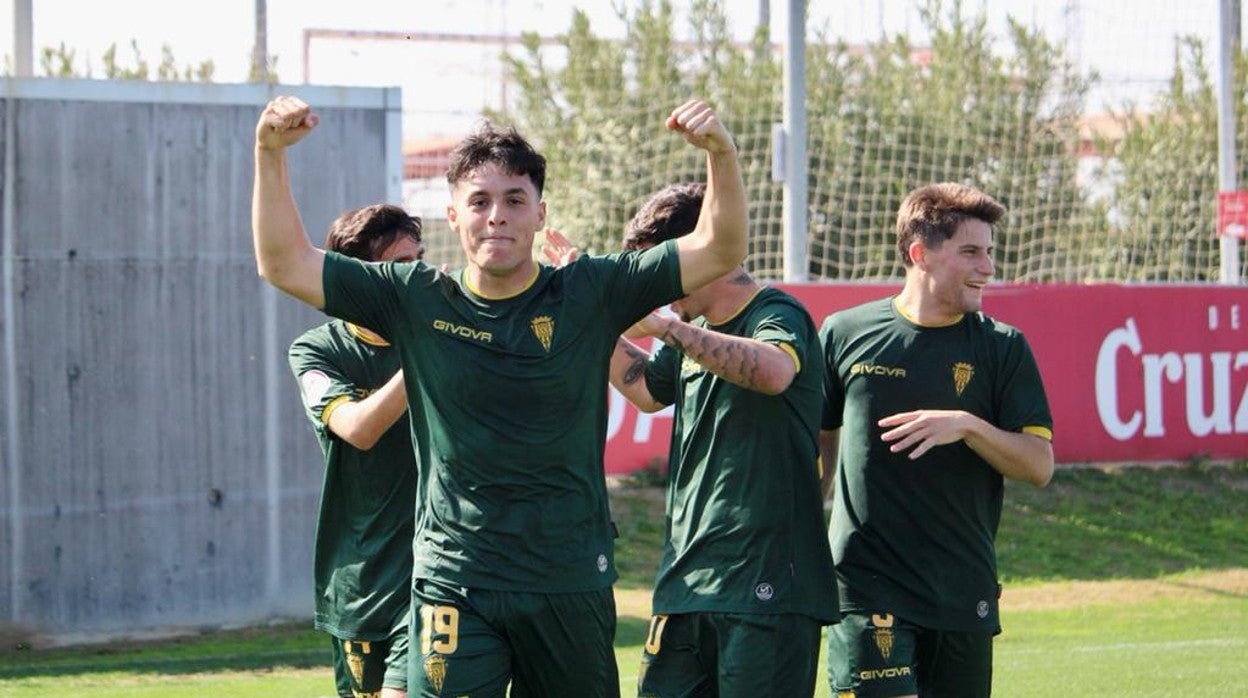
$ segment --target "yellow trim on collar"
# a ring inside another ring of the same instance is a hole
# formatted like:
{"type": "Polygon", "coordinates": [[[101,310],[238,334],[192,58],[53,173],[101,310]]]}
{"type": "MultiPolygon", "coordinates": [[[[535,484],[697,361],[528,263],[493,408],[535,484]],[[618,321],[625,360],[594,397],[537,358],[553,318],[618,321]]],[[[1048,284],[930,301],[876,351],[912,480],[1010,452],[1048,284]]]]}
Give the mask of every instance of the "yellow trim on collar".
{"type": "Polygon", "coordinates": [[[391,346],[386,340],[380,338],[374,339],[366,335],[361,331],[364,329],[357,325],[347,322],[348,331],[357,339],[372,346],[385,347],[391,346]]]}
{"type": "Polygon", "coordinates": [[[892,304],[895,310],[904,318],[913,324],[920,327],[931,328],[947,327],[955,325],[962,321],[965,315],[961,314],[955,319],[947,323],[931,325],[921,323],[915,318],[911,316],[901,307],[898,297],[893,297],[892,304]]]}
{"type": "Polygon", "coordinates": [[[328,426],[332,412],[344,404],[351,401],[350,396],[346,395],[342,395],[333,400],[322,410],[321,419],[322,423],[328,426]]]}
{"type": "Polygon", "coordinates": [[[1038,426],[1028,426],[1021,429],[1022,433],[1034,435],[1051,442],[1052,440],[1052,431],[1046,427],[1038,426]]]}
{"type": "Polygon", "coordinates": [[[743,304],[723,320],[711,322],[708,317],[708,324],[715,326],[721,326],[730,322],[740,315],[746,309],[759,293],[768,287],[760,285],[745,301],[743,304]]]}
{"type": "Polygon", "coordinates": [[[534,269],[533,274],[525,286],[513,294],[501,296],[491,296],[485,294],[471,284],[466,268],[462,271],[463,284],[470,292],[479,297],[488,300],[503,300],[516,297],[522,294],[534,285],[540,273],[542,265],[534,261],[534,269]]]}

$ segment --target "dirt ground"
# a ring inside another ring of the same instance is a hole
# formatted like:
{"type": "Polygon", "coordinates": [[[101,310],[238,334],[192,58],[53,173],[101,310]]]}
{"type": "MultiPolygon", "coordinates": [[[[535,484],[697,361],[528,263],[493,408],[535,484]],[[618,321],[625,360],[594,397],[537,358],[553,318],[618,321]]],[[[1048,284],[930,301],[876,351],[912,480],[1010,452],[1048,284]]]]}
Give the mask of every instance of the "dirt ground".
{"type": "Polygon", "coordinates": [[[1210,596],[1232,596],[1248,599],[1248,567],[1203,573],[1195,573],[1154,580],[1126,580],[1048,583],[1005,589],[1002,595],[1002,608],[1006,610],[1046,610],[1110,604],[1133,603],[1162,599],[1187,600],[1210,596]]]}
{"type": "MultiPolygon", "coordinates": [[[[1007,613],[1011,610],[1047,610],[1111,604],[1134,603],[1164,599],[1186,600],[1209,596],[1236,596],[1248,600],[1248,568],[1185,575],[1166,579],[1072,582],[1037,584],[1005,589],[1002,598],[1002,609],[1007,613]]],[[[618,614],[625,617],[648,618],[650,597],[648,590],[624,589],[615,590],[618,614]]]]}

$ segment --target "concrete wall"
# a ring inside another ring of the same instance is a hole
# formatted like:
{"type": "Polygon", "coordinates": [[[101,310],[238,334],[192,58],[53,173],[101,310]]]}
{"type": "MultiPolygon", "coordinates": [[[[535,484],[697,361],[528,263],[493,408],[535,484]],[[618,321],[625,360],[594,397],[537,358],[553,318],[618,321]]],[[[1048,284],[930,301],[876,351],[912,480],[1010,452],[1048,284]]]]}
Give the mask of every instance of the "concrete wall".
{"type": "Polygon", "coordinates": [[[60,641],[172,628],[243,623],[275,616],[312,616],[311,550],[322,468],[319,450],[302,412],[284,354],[290,340],[324,316],[267,287],[257,276],[249,238],[253,128],[262,105],[274,94],[297,93],[316,107],[322,124],[290,153],[293,185],[305,225],[318,245],[330,220],[346,207],[400,199],[400,97],[397,89],[131,83],[78,80],[0,79],[0,211],[0,624],[27,628],[60,641]]]}

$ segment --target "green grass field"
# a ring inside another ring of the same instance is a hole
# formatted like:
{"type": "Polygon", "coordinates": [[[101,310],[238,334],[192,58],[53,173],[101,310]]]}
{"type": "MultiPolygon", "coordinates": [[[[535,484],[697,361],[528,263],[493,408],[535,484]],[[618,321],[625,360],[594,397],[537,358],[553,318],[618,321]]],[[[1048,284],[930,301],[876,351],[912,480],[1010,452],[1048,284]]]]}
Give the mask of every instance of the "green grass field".
{"type": "MultiPolygon", "coordinates": [[[[1238,674],[1248,656],[1248,464],[1225,466],[1061,470],[1046,490],[1009,485],[999,541],[1002,577],[1007,587],[1002,602],[1005,631],[996,644],[995,694],[1001,696],[1225,696],[1243,689],[1238,674]]],[[[327,640],[304,622],[154,642],[51,649],[26,648],[13,640],[0,647],[0,696],[75,695],[93,697],[285,696],[303,698],[333,695],[327,640]]],[[[647,585],[657,558],[661,533],[661,495],[651,487],[615,489],[612,504],[620,526],[620,620],[617,645],[623,695],[632,695],[646,622],[647,585]]],[[[815,696],[830,696],[821,677],[815,696]]]]}

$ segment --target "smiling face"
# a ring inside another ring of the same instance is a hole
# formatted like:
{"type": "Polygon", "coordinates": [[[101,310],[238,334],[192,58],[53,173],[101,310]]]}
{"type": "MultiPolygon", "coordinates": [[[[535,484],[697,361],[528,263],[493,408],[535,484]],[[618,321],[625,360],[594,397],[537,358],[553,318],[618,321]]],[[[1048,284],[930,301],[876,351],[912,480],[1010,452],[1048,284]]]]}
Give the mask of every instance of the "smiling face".
{"type": "Polygon", "coordinates": [[[533,265],[533,248],[535,233],[545,225],[546,207],[529,176],[507,174],[496,163],[487,163],[457,182],[452,191],[452,201],[447,210],[448,223],[459,236],[469,267],[478,269],[483,276],[500,277],[523,276],[526,280],[533,265]]]}
{"type": "Polygon", "coordinates": [[[922,288],[929,308],[951,319],[981,310],[984,287],[995,273],[993,235],[993,228],[986,222],[974,218],[963,220],[952,237],[933,248],[916,241],[911,246],[912,271],[922,276],[922,288]]]}

